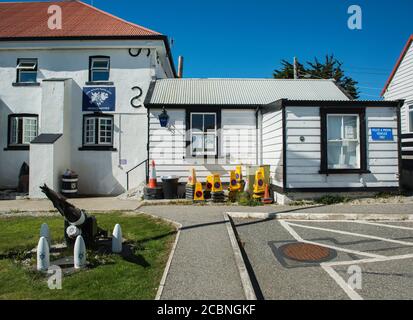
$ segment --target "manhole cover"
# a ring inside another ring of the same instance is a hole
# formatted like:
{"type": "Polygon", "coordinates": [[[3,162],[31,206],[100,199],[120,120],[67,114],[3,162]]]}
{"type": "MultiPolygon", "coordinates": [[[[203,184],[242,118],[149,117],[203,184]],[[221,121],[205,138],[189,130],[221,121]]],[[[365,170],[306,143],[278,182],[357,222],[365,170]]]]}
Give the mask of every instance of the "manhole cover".
{"type": "Polygon", "coordinates": [[[283,255],[288,258],[294,260],[302,262],[320,262],[328,260],[334,256],[334,252],[328,248],[316,245],[306,243],[302,243],[298,242],[299,243],[293,243],[284,245],[279,248],[283,255]]]}

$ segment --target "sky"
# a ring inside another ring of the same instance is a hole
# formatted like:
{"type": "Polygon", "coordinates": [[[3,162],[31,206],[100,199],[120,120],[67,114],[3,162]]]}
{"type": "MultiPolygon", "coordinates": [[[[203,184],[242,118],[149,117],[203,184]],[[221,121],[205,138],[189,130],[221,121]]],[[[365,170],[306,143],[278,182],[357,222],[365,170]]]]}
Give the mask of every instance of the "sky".
{"type": "Polygon", "coordinates": [[[362,99],[377,99],[406,42],[413,31],[412,15],[413,11],[413,0],[293,0],[256,0],[252,1],[240,0],[159,0],[155,1],[123,0],[85,0],[83,1],[122,18],[160,32],[173,39],[172,52],[176,63],[179,55],[184,56],[184,77],[210,78],[223,77],[250,78],[271,78],[273,70],[279,68],[281,59],[293,60],[294,55],[302,63],[317,57],[321,59],[327,54],[333,54],[342,62],[346,74],[358,81],[362,99]],[[362,30],[349,30],[347,23],[350,16],[347,12],[350,5],[359,5],[362,10],[362,30]]]}

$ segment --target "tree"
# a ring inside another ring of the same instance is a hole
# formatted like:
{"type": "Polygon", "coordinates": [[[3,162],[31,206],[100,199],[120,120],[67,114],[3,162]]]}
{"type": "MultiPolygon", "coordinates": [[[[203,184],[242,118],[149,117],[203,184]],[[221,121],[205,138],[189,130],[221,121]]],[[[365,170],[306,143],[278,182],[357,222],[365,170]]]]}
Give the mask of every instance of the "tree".
{"type": "MultiPolygon", "coordinates": [[[[341,62],[332,55],[326,55],[324,62],[320,62],[316,57],[313,62],[307,62],[305,66],[299,63],[297,64],[298,74],[299,78],[320,79],[335,79],[336,83],[341,87],[354,99],[358,99],[359,95],[357,86],[358,82],[346,75],[342,67],[343,63],[341,62]]],[[[294,79],[294,65],[284,59],[280,62],[282,66],[281,70],[274,70],[273,77],[277,79],[294,79]]]]}

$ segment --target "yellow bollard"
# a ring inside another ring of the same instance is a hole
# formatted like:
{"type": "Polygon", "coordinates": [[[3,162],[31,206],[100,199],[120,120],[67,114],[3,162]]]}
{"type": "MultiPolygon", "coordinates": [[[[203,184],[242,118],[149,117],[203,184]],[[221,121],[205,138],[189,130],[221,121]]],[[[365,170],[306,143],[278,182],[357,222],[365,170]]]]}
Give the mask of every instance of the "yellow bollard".
{"type": "Polygon", "coordinates": [[[241,189],[241,185],[239,181],[237,179],[237,175],[236,171],[230,171],[230,183],[229,190],[233,192],[235,191],[239,191],[241,189]]]}
{"type": "Polygon", "coordinates": [[[197,182],[196,184],[194,196],[194,201],[203,201],[205,200],[204,196],[203,187],[202,189],[202,184],[201,182],[197,182]]]}
{"type": "Polygon", "coordinates": [[[209,193],[212,189],[214,181],[214,176],[212,175],[208,175],[210,176],[207,176],[206,182],[206,186],[205,191],[209,191],[209,193]]]}
{"type": "Polygon", "coordinates": [[[223,190],[221,182],[220,175],[218,174],[214,174],[213,177],[213,182],[211,191],[214,192],[222,192],[223,190]]]}
{"type": "Polygon", "coordinates": [[[254,186],[253,194],[254,192],[254,198],[261,198],[263,195],[265,191],[265,185],[264,181],[265,175],[264,169],[265,168],[261,167],[256,171],[254,186]]]}
{"type": "Polygon", "coordinates": [[[236,171],[235,169],[236,176],[237,177],[235,177],[238,183],[241,183],[242,181],[242,166],[238,165],[240,166],[236,166],[236,171]]]}

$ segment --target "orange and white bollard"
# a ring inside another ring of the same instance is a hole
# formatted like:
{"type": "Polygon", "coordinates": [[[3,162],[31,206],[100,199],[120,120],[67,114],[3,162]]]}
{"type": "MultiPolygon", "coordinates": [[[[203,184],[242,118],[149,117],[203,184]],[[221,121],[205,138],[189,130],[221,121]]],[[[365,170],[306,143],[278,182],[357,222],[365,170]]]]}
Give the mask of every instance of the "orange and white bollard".
{"type": "Polygon", "coordinates": [[[148,187],[153,189],[157,187],[157,180],[156,173],[155,162],[156,161],[152,160],[151,164],[149,180],[148,187]]]}

